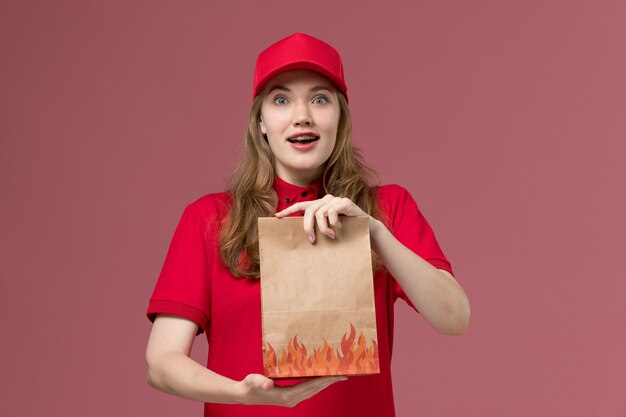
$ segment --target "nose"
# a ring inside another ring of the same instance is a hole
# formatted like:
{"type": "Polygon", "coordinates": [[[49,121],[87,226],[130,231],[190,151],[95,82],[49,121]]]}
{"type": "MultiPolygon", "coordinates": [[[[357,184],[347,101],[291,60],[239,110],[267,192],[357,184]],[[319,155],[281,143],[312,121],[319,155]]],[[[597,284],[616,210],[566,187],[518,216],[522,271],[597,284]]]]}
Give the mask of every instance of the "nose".
{"type": "Polygon", "coordinates": [[[293,122],[294,120],[294,125],[299,126],[310,126],[313,122],[310,110],[306,103],[300,103],[295,106],[294,113],[293,122]]]}

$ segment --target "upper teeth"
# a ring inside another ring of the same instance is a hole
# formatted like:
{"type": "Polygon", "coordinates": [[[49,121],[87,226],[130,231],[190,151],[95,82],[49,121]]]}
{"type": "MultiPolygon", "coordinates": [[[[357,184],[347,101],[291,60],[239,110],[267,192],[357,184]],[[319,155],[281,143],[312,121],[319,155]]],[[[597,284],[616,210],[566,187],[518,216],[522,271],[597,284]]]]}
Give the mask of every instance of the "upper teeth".
{"type": "Polygon", "coordinates": [[[316,139],[316,137],[314,136],[300,136],[296,137],[290,139],[292,140],[303,140],[312,139],[316,139]]]}

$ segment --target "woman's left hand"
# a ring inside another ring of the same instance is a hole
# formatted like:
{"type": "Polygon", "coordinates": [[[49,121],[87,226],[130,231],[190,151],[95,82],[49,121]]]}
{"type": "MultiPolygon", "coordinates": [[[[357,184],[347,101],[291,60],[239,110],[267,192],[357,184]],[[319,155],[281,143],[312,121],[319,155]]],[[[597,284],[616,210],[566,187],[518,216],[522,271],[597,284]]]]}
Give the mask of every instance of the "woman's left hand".
{"type": "Polygon", "coordinates": [[[335,232],[333,228],[337,229],[341,228],[340,214],[348,216],[357,216],[368,215],[364,211],[348,198],[341,198],[328,194],[320,199],[312,201],[299,202],[275,214],[276,217],[280,218],[296,212],[304,211],[304,229],[308,239],[312,244],[315,240],[315,230],[314,225],[316,220],[320,231],[320,232],[331,238],[335,239],[335,232]]]}

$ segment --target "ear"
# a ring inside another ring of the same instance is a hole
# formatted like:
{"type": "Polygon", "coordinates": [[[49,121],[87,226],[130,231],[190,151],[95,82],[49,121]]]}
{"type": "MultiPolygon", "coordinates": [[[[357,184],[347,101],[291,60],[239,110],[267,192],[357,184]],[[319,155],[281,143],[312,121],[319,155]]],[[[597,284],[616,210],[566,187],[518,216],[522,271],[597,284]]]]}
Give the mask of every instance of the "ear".
{"type": "Polygon", "coordinates": [[[266,135],[264,134],[268,133],[266,131],[266,129],[263,122],[263,121],[261,116],[259,120],[259,124],[262,134],[266,135]]]}

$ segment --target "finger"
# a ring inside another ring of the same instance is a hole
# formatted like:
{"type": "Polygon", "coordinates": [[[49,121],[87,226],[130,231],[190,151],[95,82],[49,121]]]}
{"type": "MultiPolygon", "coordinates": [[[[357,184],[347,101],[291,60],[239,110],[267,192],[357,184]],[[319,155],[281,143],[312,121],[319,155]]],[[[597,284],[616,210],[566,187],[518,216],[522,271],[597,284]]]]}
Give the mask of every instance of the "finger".
{"type": "Polygon", "coordinates": [[[334,197],[331,195],[327,195],[321,199],[316,200],[305,209],[303,217],[304,229],[308,239],[312,244],[315,240],[315,230],[314,226],[315,222],[315,213],[323,206],[334,197]]]}
{"type": "Polygon", "coordinates": [[[324,380],[318,381],[314,383],[309,384],[303,389],[299,390],[295,390],[290,394],[294,396],[290,397],[298,402],[299,402],[312,397],[313,396],[337,382],[347,380],[346,376],[337,378],[333,377],[331,378],[325,378],[324,380]]]}
{"type": "Polygon", "coordinates": [[[330,377],[316,377],[293,386],[285,387],[285,390],[294,392],[295,393],[301,393],[307,391],[314,390],[320,387],[324,387],[336,382],[342,381],[348,379],[344,376],[334,376],[330,377]]]}
{"type": "MultiPolygon", "coordinates": [[[[331,211],[334,212],[335,219],[339,216],[337,215],[338,210],[342,210],[342,206],[343,202],[342,198],[334,197],[328,201],[325,205],[319,208],[315,215],[317,220],[318,226],[320,228],[320,232],[334,239],[336,235],[335,231],[329,227],[330,219],[330,215],[331,211]]],[[[337,220],[334,221],[336,225],[337,220]]]]}
{"type": "Polygon", "coordinates": [[[347,199],[336,198],[333,205],[329,207],[327,211],[328,217],[328,222],[330,226],[337,228],[341,228],[341,222],[339,219],[339,214],[348,212],[351,201],[347,199]]]}
{"type": "Polygon", "coordinates": [[[335,239],[335,234],[333,230],[328,227],[327,220],[326,216],[327,216],[326,208],[322,207],[315,214],[315,218],[319,229],[321,233],[331,238],[335,239]]]}
{"type": "Polygon", "coordinates": [[[322,385],[312,386],[305,390],[301,392],[296,396],[296,401],[300,402],[312,397],[330,385],[330,383],[326,383],[322,385]]]}
{"type": "Polygon", "coordinates": [[[319,385],[310,387],[312,388],[310,389],[316,393],[336,383],[348,379],[344,377],[342,378],[334,378],[327,380],[319,385]]]}
{"type": "Polygon", "coordinates": [[[295,213],[301,211],[303,211],[315,201],[305,201],[307,202],[302,202],[296,203],[289,207],[279,212],[275,213],[274,217],[275,216],[278,217],[284,217],[290,214],[295,213]]]}
{"type": "Polygon", "coordinates": [[[290,404],[294,405],[307,398],[315,394],[316,390],[321,389],[326,383],[315,382],[313,381],[307,381],[309,382],[300,383],[296,385],[288,387],[281,388],[279,393],[277,395],[280,400],[286,404],[290,404]]]}
{"type": "Polygon", "coordinates": [[[335,210],[329,209],[328,214],[328,224],[335,229],[340,229],[342,228],[342,224],[340,220],[339,214],[335,210]]]}

